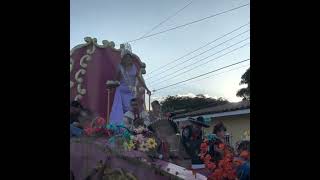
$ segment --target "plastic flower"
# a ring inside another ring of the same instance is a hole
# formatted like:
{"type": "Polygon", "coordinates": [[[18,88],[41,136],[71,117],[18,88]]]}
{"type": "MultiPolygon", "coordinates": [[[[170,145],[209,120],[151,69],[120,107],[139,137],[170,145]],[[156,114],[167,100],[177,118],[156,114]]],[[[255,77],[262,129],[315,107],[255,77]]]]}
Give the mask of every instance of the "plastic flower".
{"type": "Polygon", "coordinates": [[[148,148],[151,149],[155,148],[157,145],[157,144],[154,138],[148,138],[147,143],[148,148]]]}
{"type": "Polygon", "coordinates": [[[138,142],[138,143],[142,143],[145,139],[142,134],[139,134],[135,136],[134,140],[138,142]]]}
{"type": "Polygon", "coordinates": [[[123,144],[125,150],[129,150],[128,145],[129,144],[125,141],[123,144]]]}
{"type": "Polygon", "coordinates": [[[212,159],[210,155],[208,153],[204,158],[204,162],[208,162],[212,159]]]}
{"type": "Polygon", "coordinates": [[[134,141],[130,141],[128,144],[128,150],[130,150],[134,148],[135,144],[132,142],[134,141]]]}
{"type": "Polygon", "coordinates": [[[201,153],[206,153],[208,149],[208,145],[205,143],[201,143],[200,147],[201,153]]]}
{"type": "Polygon", "coordinates": [[[117,129],[117,127],[113,124],[109,124],[108,126],[107,124],[107,129],[111,130],[109,131],[114,131],[114,133],[117,129]]]}
{"type": "Polygon", "coordinates": [[[225,145],[222,143],[220,143],[218,147],[221,151],[222,150],[225,148],[225,145]]]}
{"type": "Polygon", "coordinates": [[[85,128],[84,130],[86,135],[90,136],[94,133],[94,129],[90,127],[89,128],[85,128]]]}
{"type": "Polygon", "coordinates": [[[143,132],[145,129],[144,127],[140,126],[138,128],[134,129],[135,132],[139,134],[143,132]]]}
{"type": "Polygon", "coordinates": [[[128,140],[130,140],[131,135],[128,131],[124,131],[122,135],[123,137],[124,138],[128,140]]]}
{"type": "Polygon", "coordinates": [[[94,132],[98,133],[99,132],[103,129],[102,128],[96,127],[95,129],[94,127],[94,132]]]}
{"type": "Polygon", "coordinates": [[[114,144],[115,142],[115,137],[110,137],[112,138],[109,138],[108,142],[109,140],[109,143],[114,144]]]}
{"type": "Polygon", "coordinates": [[[103,119],[105,118],[99,117],[96,121],[97,126],[102,126],[107,122],[103,119]]]}
{"type": "Polygon", "coordinates": [[[217,167],[216,166],[213,162],[208,162],[207,164],[206,162],[206,167],[210,170],[212,171],[213,170],[217,167]]]}
{"type": "Polygon", "coordinates": [[[143,143],[140,144],[139,149],[140,151],[145,152],[149,150],[147,144],[143,142],[143,143]]]}

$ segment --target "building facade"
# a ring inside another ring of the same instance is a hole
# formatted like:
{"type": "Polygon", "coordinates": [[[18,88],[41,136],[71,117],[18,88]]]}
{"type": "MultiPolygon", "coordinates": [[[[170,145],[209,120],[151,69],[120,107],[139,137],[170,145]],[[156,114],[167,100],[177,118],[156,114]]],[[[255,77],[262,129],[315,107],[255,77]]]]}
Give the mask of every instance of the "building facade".
{"type": "Polygon", "coordinates": [[[242,101],[237,103],[228,103],[220,106],[210,107],[187,113],[178,115],[173,117],[174,121],[178,123],[180,128],[190,123],[190,122],[186,120],[190,117],[196,118],[200,116],[204,117],[210,126],[209,128],[204,128],[204,134],[213,133],[213,127],[217,121],[223,122],[227,129],[226,137],[226,141],[230,143],[230,145],[235,146],[236,142],[245,139],[244,134],[250,132],[250,101],[242,101]]]}

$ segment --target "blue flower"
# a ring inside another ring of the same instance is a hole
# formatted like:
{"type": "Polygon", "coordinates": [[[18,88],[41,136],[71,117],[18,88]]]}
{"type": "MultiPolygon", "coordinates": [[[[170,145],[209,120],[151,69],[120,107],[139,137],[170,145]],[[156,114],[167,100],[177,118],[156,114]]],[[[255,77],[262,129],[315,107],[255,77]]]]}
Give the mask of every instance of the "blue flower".
{"type": "Polygon", "coordinates": [[[126,129],[123,133],[123,138],[128,139],[126,140],[130,140],[131,136],[131,135],[126,129]]]}

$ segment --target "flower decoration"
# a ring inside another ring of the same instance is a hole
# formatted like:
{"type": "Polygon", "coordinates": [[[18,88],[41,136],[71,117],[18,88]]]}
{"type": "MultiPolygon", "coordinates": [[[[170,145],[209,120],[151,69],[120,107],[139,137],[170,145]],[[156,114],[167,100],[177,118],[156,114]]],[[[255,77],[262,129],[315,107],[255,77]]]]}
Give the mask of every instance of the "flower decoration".
{"type": "Polygon", "coordinates": [[[145,141],[145,139],[143,135],[141,134],[139,134],[135,136],[134,139],[136,142],[141,143],[145,141]]]}
{"type": "Polygon", "coordinates": [[[218,147],[220,150],[224,150],[225,146],[223,143],[220,143],[218,147]]]}
{"type": "Polygon", "coordinates": [[[211,171],[215,169],[216,167],[216,165],[212,162],[208,162],[207,164],[206,162],[206,167],[211,171]]]}
{"type": "Polygon", "coordinates": [[[207,163],[212,159],[210,155],[208,153],[204,158],[204,162],[207,163]]]}
{"type": "Polygon", "coordinates": [[[131,136],[131,135],[129,131],[125,130],[122,135],[124,139],[129,140],[130,140],[131,136]]]}
{"type": "Polygon", "coordinates": [[[249,152],[245,150],[240,153],[240,157],[235,157],[235,155],[233,151],[229,148],[229,146],[223,143],[218,144],[218,149],[222,151],[223,152],[223,156],[221,160],[216,161],[214,157],[213,159],[210,154],[209,155],[207,149],[209,144],[212,137],[208,137],[208,140],[204,140],[202,144],[200,146],[200,159],[204,162],[206,169],[210,172],[208,176],[208,180],[237,180],[237,168],[239,168],[244,162],[246,160],[250,158],[250,154],[249,152]]]}
{"type": "Polygon", "coordinates": [[[125,141],[123,144],[125,150],[129,150],[128,143],[125,141]]]}
{"type": "Polygon", "coordinates": [[[147,144],[143,142],[143,143],[140,144],[139,150],[143,152],[145,152],[149,150],[147,144]]]}
{"type": "Polygon", "coordinates": [[[143,126],[139,126],[139,127],[134,129],[134,131],[138,134],[142,133],[146,130],[145,129],[143,126]]]}
{"type": "Polygon", "coordinates": [[[110,137],[108,140],[108,141],[110,144],[114,144],[115,142],[115,137],[113,136],[114,137],[110,137]]]}
{"type": "Polygon", "coordinates": [[[96,124],[96,125],[102,127],[106,122],[104,118],[100,117],[98,119],[97,117],[96,124]]]}
{"type": "Polygon", "coordinates": [[[131,139],[128,144],[128,150],[132,150],[135,146],[135,145],[131,139]]]}
{"type": "Polygon", "coordinates": [[[147,143],[148,148],[150,149],[154,149],[157,145],[157,144],[154,138],[148,138],[147,143]]]}
{"type": "Polygon", "coordinates": [[[200,147],[201,153],[206,153],[208,150],[208,144],[206,143],[201,143],[200,147]]]}
{"type": "Polygon", "coordinates": [[[118,129],[117,128],[114,124],[108,124],[107,126],[107,130],[108,129],[114,132],[118,129]]]}
{"type": "Polygon", "coordinates": [[[89,136],[93,135],[94,131],[94,129],[90,127],[84,129],[85,134],[89,136]]]}

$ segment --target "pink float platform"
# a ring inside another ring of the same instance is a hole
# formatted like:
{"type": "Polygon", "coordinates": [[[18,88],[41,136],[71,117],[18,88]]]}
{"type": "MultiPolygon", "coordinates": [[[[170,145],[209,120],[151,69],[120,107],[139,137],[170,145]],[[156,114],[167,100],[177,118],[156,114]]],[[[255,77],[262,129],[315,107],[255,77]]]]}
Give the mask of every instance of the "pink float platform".
{"type": "Polygon", "coordinates": [[[76,180],[81,180],[85,178],[92,169],[96,167],[97,163],[102,160],[103,162],[107,161],[113,168],[122,168],[129,172],[133,174],[139,179],[167,180],[173,177],[177,179],[196,180],[205,180],[207,179],[204,175],[197,173],[194,175],[192,171],[168,162],[160,160],[155,160],[153,161],[148,158],[146,154],[138,151],[117,152],[110,149],[105,138],[94,139],[90,138],[82,138],[78,139],[70,139],[70,168],[74,175],[76,180]],[[156,174],[155,169],[163,171],[165,175],[156,174]]]}

